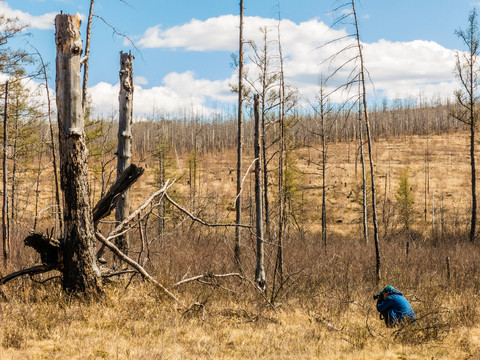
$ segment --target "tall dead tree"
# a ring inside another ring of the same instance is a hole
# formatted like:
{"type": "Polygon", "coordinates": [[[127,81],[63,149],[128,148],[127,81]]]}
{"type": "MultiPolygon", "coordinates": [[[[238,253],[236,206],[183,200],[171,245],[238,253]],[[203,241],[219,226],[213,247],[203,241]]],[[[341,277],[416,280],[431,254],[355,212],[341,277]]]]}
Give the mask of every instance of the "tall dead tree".
{"type": "Polygon", "coordinates": [[[2,225],[3,247],[3,255],[4,261],[8,261],[10,240],[9,237],[8,205],[8,190],[7,181],[8,177],[7,168],[7,157],[8,135],[8,92],[9,84],[8,79],[5,84],[5,99],[4,108],[3,131],[3,194],[2,217],[2,225]]]}
{"type": "Polygon", "coordinates": [[[480,69],[478,63],[478,58],[480,54],[480,34],[476,10],[474,8],[469,15],[468,26],[464,31],[460,29],[454,32],[463,41],[466,46],[468,51],[461,55],[457,53],[456,58],[456,66],[455,70],[457,78],[460,79],[461,89],[456,91],[455,94],[459,109],[451,112],[451,115],[456,119],[468,125],[470,129],[470,152],[471,174],[471,186],[472,202],[470,232],[469,237],[471,242],[474,242],[476,234],[477,205],[476,188],[475,140],[475,129],[478,122],[478,115],[477,103],[480,69]]]}
{"type": "Polygon", "coordinates": [[[256,236],[257,242],[255,283],[260,290],[265,291],[266,285],[266,280],[264,264],[263,214],[262,173],[262,168],[260,138],[264,135],[260,133],[259,95],[257,93],[254,97],[254,118],[255,122],[254,135],[254,152],[256,161],[255,164],[255,194],[256,216],[256,236]]]}
{"type": "Polygon", "coordinates": [[[79,29],[81,21],[79,15],[58,14],[55,19],[55,38],[57,50],[56,63],[56,97],[59,134],[60,164],[61,186],[63,193],[65,207],[64,216],[63,286],[66,291],[82,294],[88,297],[98,295],[102,290],[101,275],[96,260],[95,235],[89,196],[88,179],[88,151],[86,147],[80,73],[80,63],[82,51],[82,42],[79,29]]]}
{"type": "Polygon", "coordinates": [[[94,0],[90,0],[89,14],[87,22],[86,35],[85,54],[83,67],[84,67],[83,79],[82,92],[82,106],[84,113],[86,108],[87,102],[87,91],[89,63],[90,49],[91,31],[91,27],[93,15],[94,0]]]}
{"type": "Polygon", "coordinates": [[[380,281],[380,269],[381,265],[379,245],[379,235],[376,205],[376,199],[375,176],[374,178],[375,171],[373,158],[372,143],[367,103],[366,84],[365,75],[366,71],[364,66],[363,49],[360,39],[357,16],[354,0],[351,1],[355,27],[355,37],[358,53],[358,57],[360,61],[359,77],[359,81],[361,88],[361,102],[363,110],[364,119],[367,138],[368,150],[370,169],[372,205],[372,215],[375,247],[376,253],[376,278],[377,286],[380,281]]]}
{"type": "Polygon", "coordinates": [[[276,278],[278,274],[280,288],[283,284],[283,267],[284,263],[283,258],[283,238],[286,225],[285,207],[286,207],[285,177],[284,173],[285,167],[284,155],[285,157],[285,88],[283,58],[281,43],[280,26],[281,25],[280,10],[277,28],[278,46],[280,65],[279,83],[278,96],[279,100],[278,119],[280,129],[278,167],[278,220],[277,255],[272,286],[272,302],[274,298],[276,278]]]}
{"type": "MultiPolygon", "coordinates": [[[[133,93],[134,89],[133,82],[133,62],[134,56],[130,53],[126,53],[120,52],[120,65],[121,69],[119,74],[120,78],[119,105],[118,149],[117,152],[117,179],[120,178],[125,169],[130,165],[131,161],[132,121],[133,123],[133,93]]],[[[121,197],[118,198],[116,208],[116,221],[119,225],[129,214],[129,205],[130,201],[129,190],[126,190],[121,197]]],[[[128,255],[128,250],[129,246],[128,239],[128,234],[116,237],[115,242],[116,245],[124,254],[128,255]]]]}
{"type": "MultiPolygon", "coordinates": [[[[362,169],[362,213],[363,235],[365,243],[368,243],[369,240],[368,235],[368,218],[367,195],[367,187],[366,168],[365,164],[363,131],[362,118],[362,106],[359,101],[358,112],[358,123],[359,142],[360,158],[362,169]]],[[[359,90],[359,94],[362,92],[359,90]]]]}
{"type": "Polygon", "coordinates": [[[239,36],[239,59],[238,68],[239,72],[238,89],[238,113],[237,126],[238,124],[237,133],[237,173],[236,186],[237,194],[235,204],[236,215],[235,240],[234,256],[237,266],[240,266],[240,227],[238,226],[241,222],[241,194],[242,172],[242,153],[243,133],[242,128],[243,120],[242,122],[243,112],[243,15],[244,13],[243,0],[240,0],[240,13],[239,36]]]}

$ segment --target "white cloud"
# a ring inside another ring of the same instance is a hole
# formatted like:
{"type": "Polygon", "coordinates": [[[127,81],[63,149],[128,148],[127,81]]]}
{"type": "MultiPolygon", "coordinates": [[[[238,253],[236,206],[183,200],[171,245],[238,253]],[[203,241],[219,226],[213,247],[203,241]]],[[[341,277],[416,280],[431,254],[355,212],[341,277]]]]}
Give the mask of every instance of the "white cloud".
{"type": "Polygon", "coordinates": [[[147,85],[148,83],[148,79],[146,77],[140,76],[135,76],[133,80],[135,86],[140,85],[147,85]]]}
{"type": "MultiPolygon", "coordinates": [[[[228,79],[223,81],[211,81],[204,79],[196,79],[192,72],[179,73],[173,72],[166,76],[163,80],[164,85],[150,88],[145,88],[138,81],[134,89],[134,117],[141,118],[155,110],[166,113],[176,113],[183,110],[191,111],[194,113],[211,113],[216,111],[205,106],[207,100],[224,103],[230,103],[235,101],[235,95],[230,93],[228,85],[228,79]]],[[[111,113],[116,113],[118,110],[118,102],[119,84],[114,85],[102,82],[88,89],[96,112],[104,114],[111,113]]]]}
{"type": "Polygon", "coordinates": [[[54,29],[54,20],[57,13],[53,12],[37,16],[32,15],[28,13],[10,8],[6,2],[0,1],[0,12],[9,18],[18,18],[21,22],[26,24],[33,28],[43,30],[47,30],[54,29]]]}
{"type": "MultiPolygon", "coordinates": [[[[401,94],[416,96],[420,92],[427,96],[451,96],[454,85],[453,69],[455,52],[433,42],[419,40],[408,42],[391,42],[384,39],[374,43],[364,44],[365,62],[376,89],[379,93],[397,97],[401,94]]],[[[282,20],[280,27],[285,74],[288,81],[297,87],[303,95],[311,97],[313,94],[312,90],[317,87],[320,73],[328,75],[354,53],[346,54],[332,62],[325,60],[349,44],[346,39],[324,46],[320,45],[347,35],[346,30],[332,30],[317,18],[297,24],[289,20],[282,20]]],[[[225,51],[236,52],[238,44],[238,16],[226,15],[201,21],[195,19],[185,24],[164,29],[159,25],[146,30],[138,44],[140,47],[182,49],[189,51],[225,51]]],[[[246,40],[252,40],[261,45],[262,39],[259,27],[269,27],[269,40],[277,41],[277,20],[257,17],[245,17],[244,35],[246,40]]],[[[338,84],[345,81],[351,69],[346,69],[338,73],[334,82],[338,84]]],[[[250,47],[245,45],[246,59],[252,54],[250,47]]],[[[255,70],[252,64],[247,64],[246,68],[253,74],[255,70]]],[[[273,45],[272,50],[277,54],[277,45],[273,45]]]]}

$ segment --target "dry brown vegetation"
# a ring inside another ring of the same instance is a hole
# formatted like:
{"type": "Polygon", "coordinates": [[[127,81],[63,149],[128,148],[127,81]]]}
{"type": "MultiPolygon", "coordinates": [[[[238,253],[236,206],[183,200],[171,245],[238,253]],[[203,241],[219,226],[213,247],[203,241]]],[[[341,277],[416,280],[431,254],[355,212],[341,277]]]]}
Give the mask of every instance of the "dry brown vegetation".
{"type": "MultiPolygon", "coordinates": [[[[328,193],[328,214],[329,236],[327,250],[322,246],[320,233],[320,177],[314,164],[319,158],[319,152],[313,148],[300,147],[296,151],[296,222],[291,221],[284,251],[287,280],[272,303],[255,291],[250,281],[232,277],[191,282],[175,287],[175,282],[200,274],[233,273],[233,228],[207,228],[193,222],[169,207],[165,232],[158,235],[155,216],[151,216],[146,234],[148,247],[141,254],[138,233],[132,233],[133,256],[138,257],[152,275],[176,294],[185,306],[177,305],[137,277],[115,281],[107,286],[104,300],[89,304],[64,294],[56,278],[41,285],[25,277],[2,286],[8,301],[1,300],[0,359],[392,359],[475,359],[480,357],[479,254],[477,244],[468,243],[469,165],[467,154],[467,136],[461,132],[449,132],[429,137],[430,187],[427,196],[427,221],[424,217],[425,166],[426,136],[404,136],[377,141],[374,149],[376,160],[381,224],[382,284],[391,284],[400,289],[411,302],[419,319],[415,325],[388,330],[378,318],[372,296],[377,290],[375,283],[373,242],[366,244],[362,241],[360,204],[356,199],[360,181],[360,163],[355,173],[355,145],[352,141],[329,144],[328,193]],[[415,201],[416,220],[414,241],[407,257],[404,237],[397,223],[395,212],[395,195],[399,174],[407,166],[415,201]]],[[[178,180],[170,192],[182,205],[209,222],[230,223],[234,217],[232,209],[235,180],[230,168],[234,162],[234,151],[227,150],[220,152],[206,152],[199,156],[195,207],[191,203],[187,153],[171,164],[170,175],[178,180]]],[[[145,157],[146,173],[132,189],[133,204],[140,204],[156,187],[155,160],[145,157]]],[[[13,244],[15,253],[7,271],[35,262],[36,256],[20,244],[30,224],[26,220],[13,244]]],[[[244,230],[242,249],[245,276],[252,279],[254,272],[254,237],[244,230]]],[[[268,242],[266,248],[267,287],[271,286],[275,247],[268,242]]],[[[251,224],[249,205],[251,179],[246,177],[244,223],[251,224]]],[[[47,206],[52,193],[48,186],[52,174],[44,173],[43,207],[47,206]]],[[[52,226],[47,211],[42,214],[40,229],[52,226]]],[[[252,155],[246,154],[244,169],[249,167],[252,155]]]]}

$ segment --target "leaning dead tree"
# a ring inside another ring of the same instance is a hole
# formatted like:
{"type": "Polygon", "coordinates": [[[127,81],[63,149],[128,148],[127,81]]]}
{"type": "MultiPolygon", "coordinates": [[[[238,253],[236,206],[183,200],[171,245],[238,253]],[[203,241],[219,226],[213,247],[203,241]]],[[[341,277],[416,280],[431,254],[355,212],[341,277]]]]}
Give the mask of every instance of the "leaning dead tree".
{"type": "Polygon", "coordinates": [[[57,55],[56,60],[56,86],[59,135],[61,188],[63,192],[64,205],[63,286],[65,290],[82,293],[86,295],[98,295],[102,290],[102,283],[99,269],[97,265],[95,246],[95,236],[89,196],[88,177],[88,151],[86,147],[80,74],[80,63],[82,51],[82,41],[80,37],[80,16],[58,14],[55,19],[57,55]]]}
{"type": "MultiPolygon", "coordinates": [[[[119,107],[118,147],[117,154],[117,178],[119,178],[131,162],[131,151],[133,111],[133,93],[134,89],[133,82],[133,62],[134,56],[130,53],[126,53],[120,52],[120,70],[119,74],[120,78],[119,107]]],[[[122,222],[129,214],[130,201],[128,188],[117,201],[115,219],[117,224],[122,222]]],[[[115,238],[115,245],[125,254],[128,255],[129,243],[128,234],[115,238]]]]}

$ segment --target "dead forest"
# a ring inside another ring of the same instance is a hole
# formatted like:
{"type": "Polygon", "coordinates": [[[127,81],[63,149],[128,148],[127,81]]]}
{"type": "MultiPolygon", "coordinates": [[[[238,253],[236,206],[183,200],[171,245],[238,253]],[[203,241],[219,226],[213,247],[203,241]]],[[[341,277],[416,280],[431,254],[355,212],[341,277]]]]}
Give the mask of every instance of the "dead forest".
{"type": "MultiPolygon", "coordinates": [[[[14,53],[3,69],[12,76],[1,87],[2,137],[2,267],[0,271],[0,293],[5,327],[0,332],[0,349],[13,358],[30,347],[45,356],[74,356],[84,346],[75,339],[82,330],[95,329],[85,342],[90,358],[120,358],[216,358],[347,358],[381,352],[383,358],[414,357],[473,359],[480,354],[480,344],[472,336],[480,331],[478,234],[476,214],[475,166],[476,118],[465,115],[476,106],[458,95],[457,100],[417,97],[367,105],[362,53],[358,26],[352,43],[358,47],[358,64],[345,89],[359,88],[352,100],[343,104],[331,103],[320,84],[317,104],[305,104],[283,76],[281,51],[275,74],[253,79],[242,73],[242,56],[238,58],[239,84],[232,87],[240,102],[233,113],[196,114],[190,110],[171,114],[154,111],[148,116],[134,119],[133,80],[136,59],[130,51],[119,54],[119,113],[107,116],[97,114],[85,92],[88,68],[88,43],[82,43],[79,17],[60,13],[55,19],[56,81],[49,80],[40,55],[14,53]],[[370,296],[391,282],[404,290],[419,316],[416,324],[391,331],[382,328],[370,296]],[[38,73],[30,75],[46,87],[55,82],[55,98],[32,104],[32,91],[24,85],[25,69],[16,65],[24,60],[38,64],[38,73]],[[41,341],[56,341],[63,331],[70,342],[55,349],[41,348],[41,341]],[[100,341],[103,336],[117,337],[118,343],[100,341]],[[161,338],[162,344],[148,342],[161,338]]],[[[257,51],[259,67],[268,54],[257,51]]],[[[466,71],[459,57],[457,72],[466,71]]],[[[240,31],[240,53],[246,44],[240,31]]],[[[241,0],[240,30],[242,26],[243,4],[241,0]]]]}

